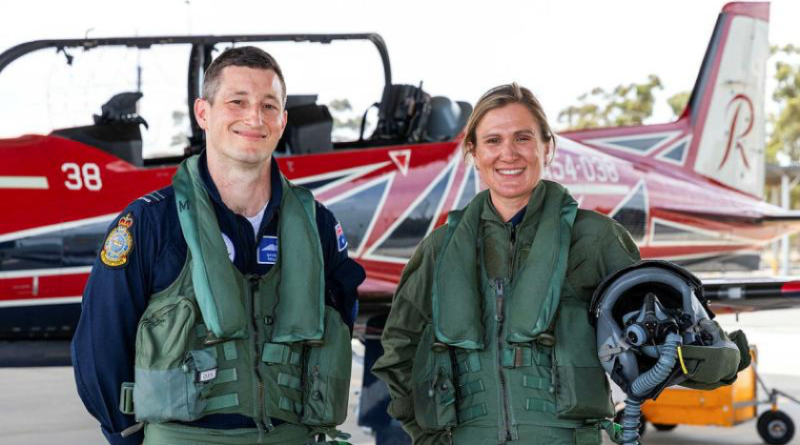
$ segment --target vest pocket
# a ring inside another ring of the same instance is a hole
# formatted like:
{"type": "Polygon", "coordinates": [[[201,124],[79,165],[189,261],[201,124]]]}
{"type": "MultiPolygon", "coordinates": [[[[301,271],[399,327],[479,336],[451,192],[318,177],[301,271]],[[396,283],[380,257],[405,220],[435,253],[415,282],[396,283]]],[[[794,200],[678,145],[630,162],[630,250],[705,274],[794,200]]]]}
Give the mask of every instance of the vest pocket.
{"type": "Polygon", "coordinates": [[[201,397],[207,385],[216,377],[217,363],[213,353],[207,350],[192,350],[197,341],[197,309],[193,302],[183,297],[176,302],[166,304],[152,303],[140,321],[136,337],[135,382],[133,397],[135,416],[138,421],[153,422],[162,422],[171,420],[190,421],[201,418],[207,402],[201,397]]]}
{"type": "Polygon", "coordinates": [[[555,368],[556,376],[556,416],[565,419],[610,418],[614,413],[606,374],[600,366],[597,356],[595,330],[588,321],[588,306],[578,301],[565,299],[561,303],[559,317],[556,323],[555,368]]]}
{"type": "Polygon", "coordinates": [[[433,348],[433,334],[432,325],[428,325],[418,346],[412,370],[412,392],[414,404],[415,420],[422,429],[431,431],[449,429],[457,424],[457,408],[454,372],[450,353],[447,347],[433,348]]]}
{"type": "Polygon", "coordinates": [[[318,346],[308,346],[305,373],[302,424],[317,426],[334,426],[343,423],[347,413],[352,357],[349,328],[342,322],[340,315],[332,307],[325,306],[325,326],[322,344],[318,346]]]}
{"type": "Polygon", "coordinates": [[[207,405],[206,400],[202,397],[206,387],[217,375],[216,359],[210,351],[202,350],[195,350],[188,353],[182,367],[161,370],[136,368],[135,373],[136,382],[133,393],[134,409],[137,421],[154,422],[177,421],[192,421],[201,418],[207,405]]]}

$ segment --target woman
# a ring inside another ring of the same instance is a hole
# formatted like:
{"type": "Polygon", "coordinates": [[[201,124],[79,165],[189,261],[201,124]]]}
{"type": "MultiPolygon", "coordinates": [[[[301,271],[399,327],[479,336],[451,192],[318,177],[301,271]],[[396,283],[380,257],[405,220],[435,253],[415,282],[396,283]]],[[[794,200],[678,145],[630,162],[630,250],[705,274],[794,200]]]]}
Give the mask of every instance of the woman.
{"type": "Polygon", "coordinates": [[[594,330],[588,319],[588,305],[595,287],[605,276],[640,259],[630,235],[616,222],[595,212],[577,209],[577,203],[561,185],[541,179],[544,167],[554,157],[555,141],[541,105],[529,90],[512,83],[489,90],[478,102],[469,121],[463,146],[489,190],[477,194],[463,212],[452,212],[446,225],[435,231],[423,241],[404,270],[382,338],[385,353],[371,370],[388,384],[393,401],[389,410],[418,444],[437,443],[476,444],[513,443],[558,445],[601,443],[599,420],[614,415],[606,377],[597,359],[594,330]]]}

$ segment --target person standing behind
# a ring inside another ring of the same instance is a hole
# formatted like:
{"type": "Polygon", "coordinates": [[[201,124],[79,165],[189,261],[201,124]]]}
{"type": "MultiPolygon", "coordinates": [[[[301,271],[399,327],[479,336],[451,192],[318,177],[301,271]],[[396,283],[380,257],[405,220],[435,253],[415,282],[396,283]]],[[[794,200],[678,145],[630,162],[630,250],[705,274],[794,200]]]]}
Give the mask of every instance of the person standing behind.
{"type": "Polygon", "coordinates": [[[250,444],[306,444],[325,434],[333,437],[346,415],[351,363],[350,337],[357,307],[357,287],[365,278],[363,269],[348,256],[343,231],[331,212],[314,200],[312,193],[285,180],[272,156],[287,122],[285,81],[279,65],[269,54],[253,46],[228,49],[215,59],[204,74],[203,97],[195,102],[194,113],[206,136],[206,151],[182,162],[170,186],[133,201],[112,224],[84,292],[82,315],[71,348],[78,392],[88,411],[100,422],[103,434],[111,444],[250,444]]]}

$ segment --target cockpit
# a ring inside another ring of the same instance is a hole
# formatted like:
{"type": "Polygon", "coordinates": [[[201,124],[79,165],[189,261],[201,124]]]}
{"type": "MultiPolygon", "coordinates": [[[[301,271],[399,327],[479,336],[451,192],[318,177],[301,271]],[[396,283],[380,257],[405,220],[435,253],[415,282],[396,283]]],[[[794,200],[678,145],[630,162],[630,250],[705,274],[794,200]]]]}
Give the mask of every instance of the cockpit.
{"type": "MultiPolygon", "coordinates": [[[[277,57],[287,78],[287,101],[288,123],[275,153],[277,157],[328,153],[343,150],[452,141],[461,133],[471,112],[471,104],[442,96],[431,96],[421,85],[393,83],[387,50],[382,38],[375,34],[321,35],[203,36],[41,41],[24,44],[0,54],[0,95],[4,95],[3,84],[14,81],[13,65],[33,55],[31,67],[22,66],[15,75],[21,78],[39,77],[45,81],[47,94],[32,103],[41,102],[51,128],[40,127],[41,119],[17,119],[30,124],[31,130],[0,126],[0,137],[13,137],[25,134],[51,134],[99,148],[135,166],[169,165],[202,150],[205,136],[193,117],[192,104],[200,95],[203,73],[215,55],[231,45],[257,45],[277,57]],[[55,48],[56,61],[46,66],[35,59],[55,48]],[[376,48],[381,64],[374,64],[376,48]],[[164,86],[156,82],[160,78],[166,79],[164,86]],[[89,80],[75,81],[84,74],[89,80]],[[107,48],[111,55],[99,55],[107,48]],[[121,56],[119,63],[111,56],[121,56]]],[[[0,114],[24,116],[32,102],[27,98],[18,106],[0,105],[0,114]]]]}

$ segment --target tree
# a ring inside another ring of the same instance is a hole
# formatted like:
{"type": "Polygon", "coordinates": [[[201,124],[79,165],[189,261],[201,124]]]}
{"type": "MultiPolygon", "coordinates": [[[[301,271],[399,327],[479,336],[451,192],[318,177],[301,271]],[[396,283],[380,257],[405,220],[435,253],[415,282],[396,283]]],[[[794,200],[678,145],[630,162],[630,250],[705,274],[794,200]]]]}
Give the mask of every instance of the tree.
{"type": "Polygon", "coordinates": [[[776,154],[781,151],[787,153],[791,159],[797,161],[800,157],[800,63],[797,58],[800,54],[800,48],[792,45],[787,45],[783,47],[772,47],[772,56],[779,59],[775,62],[776,72],[774,77],[776,84],[772,96],[777,105],[777,111],[769,116],[770,129],[766,148],[768,162],[775,162],[776,154]]]}
{"type": "Polygon", "coordinates": [[[676,119],[680,117],[686,107],[691,96],[691,92],[679,92],[668,98],[668,103],[672,110],[674,118],[676,119]]]}
{"type": "Polygon", "coordinates": [[[341,99],[333,99],[328,105],[329,111],[330,109],[333,118],[335,127],[340,128],[344,128],[352,130],[358,130],[360,127],[362,118],[359,116],[352,116],[353,111],[350,103],[348,99],[345,98],[341,99]]]}
{"type": "Polygon", "coordinates": [[[558,116],[558,121],[566,124],[568,130],[575,130],[610,126],[641,125],[645,119],[651,116],[655,99],[653,91],[664,88],[658,75],[650,74],[646,82],[639,84],[633,83],[626,85],[619,85],[612,90],[608,92],[601,88],[595,88],[589,93],[579,96],[579,105],[569,107],[561,111],[558,116]]]}

